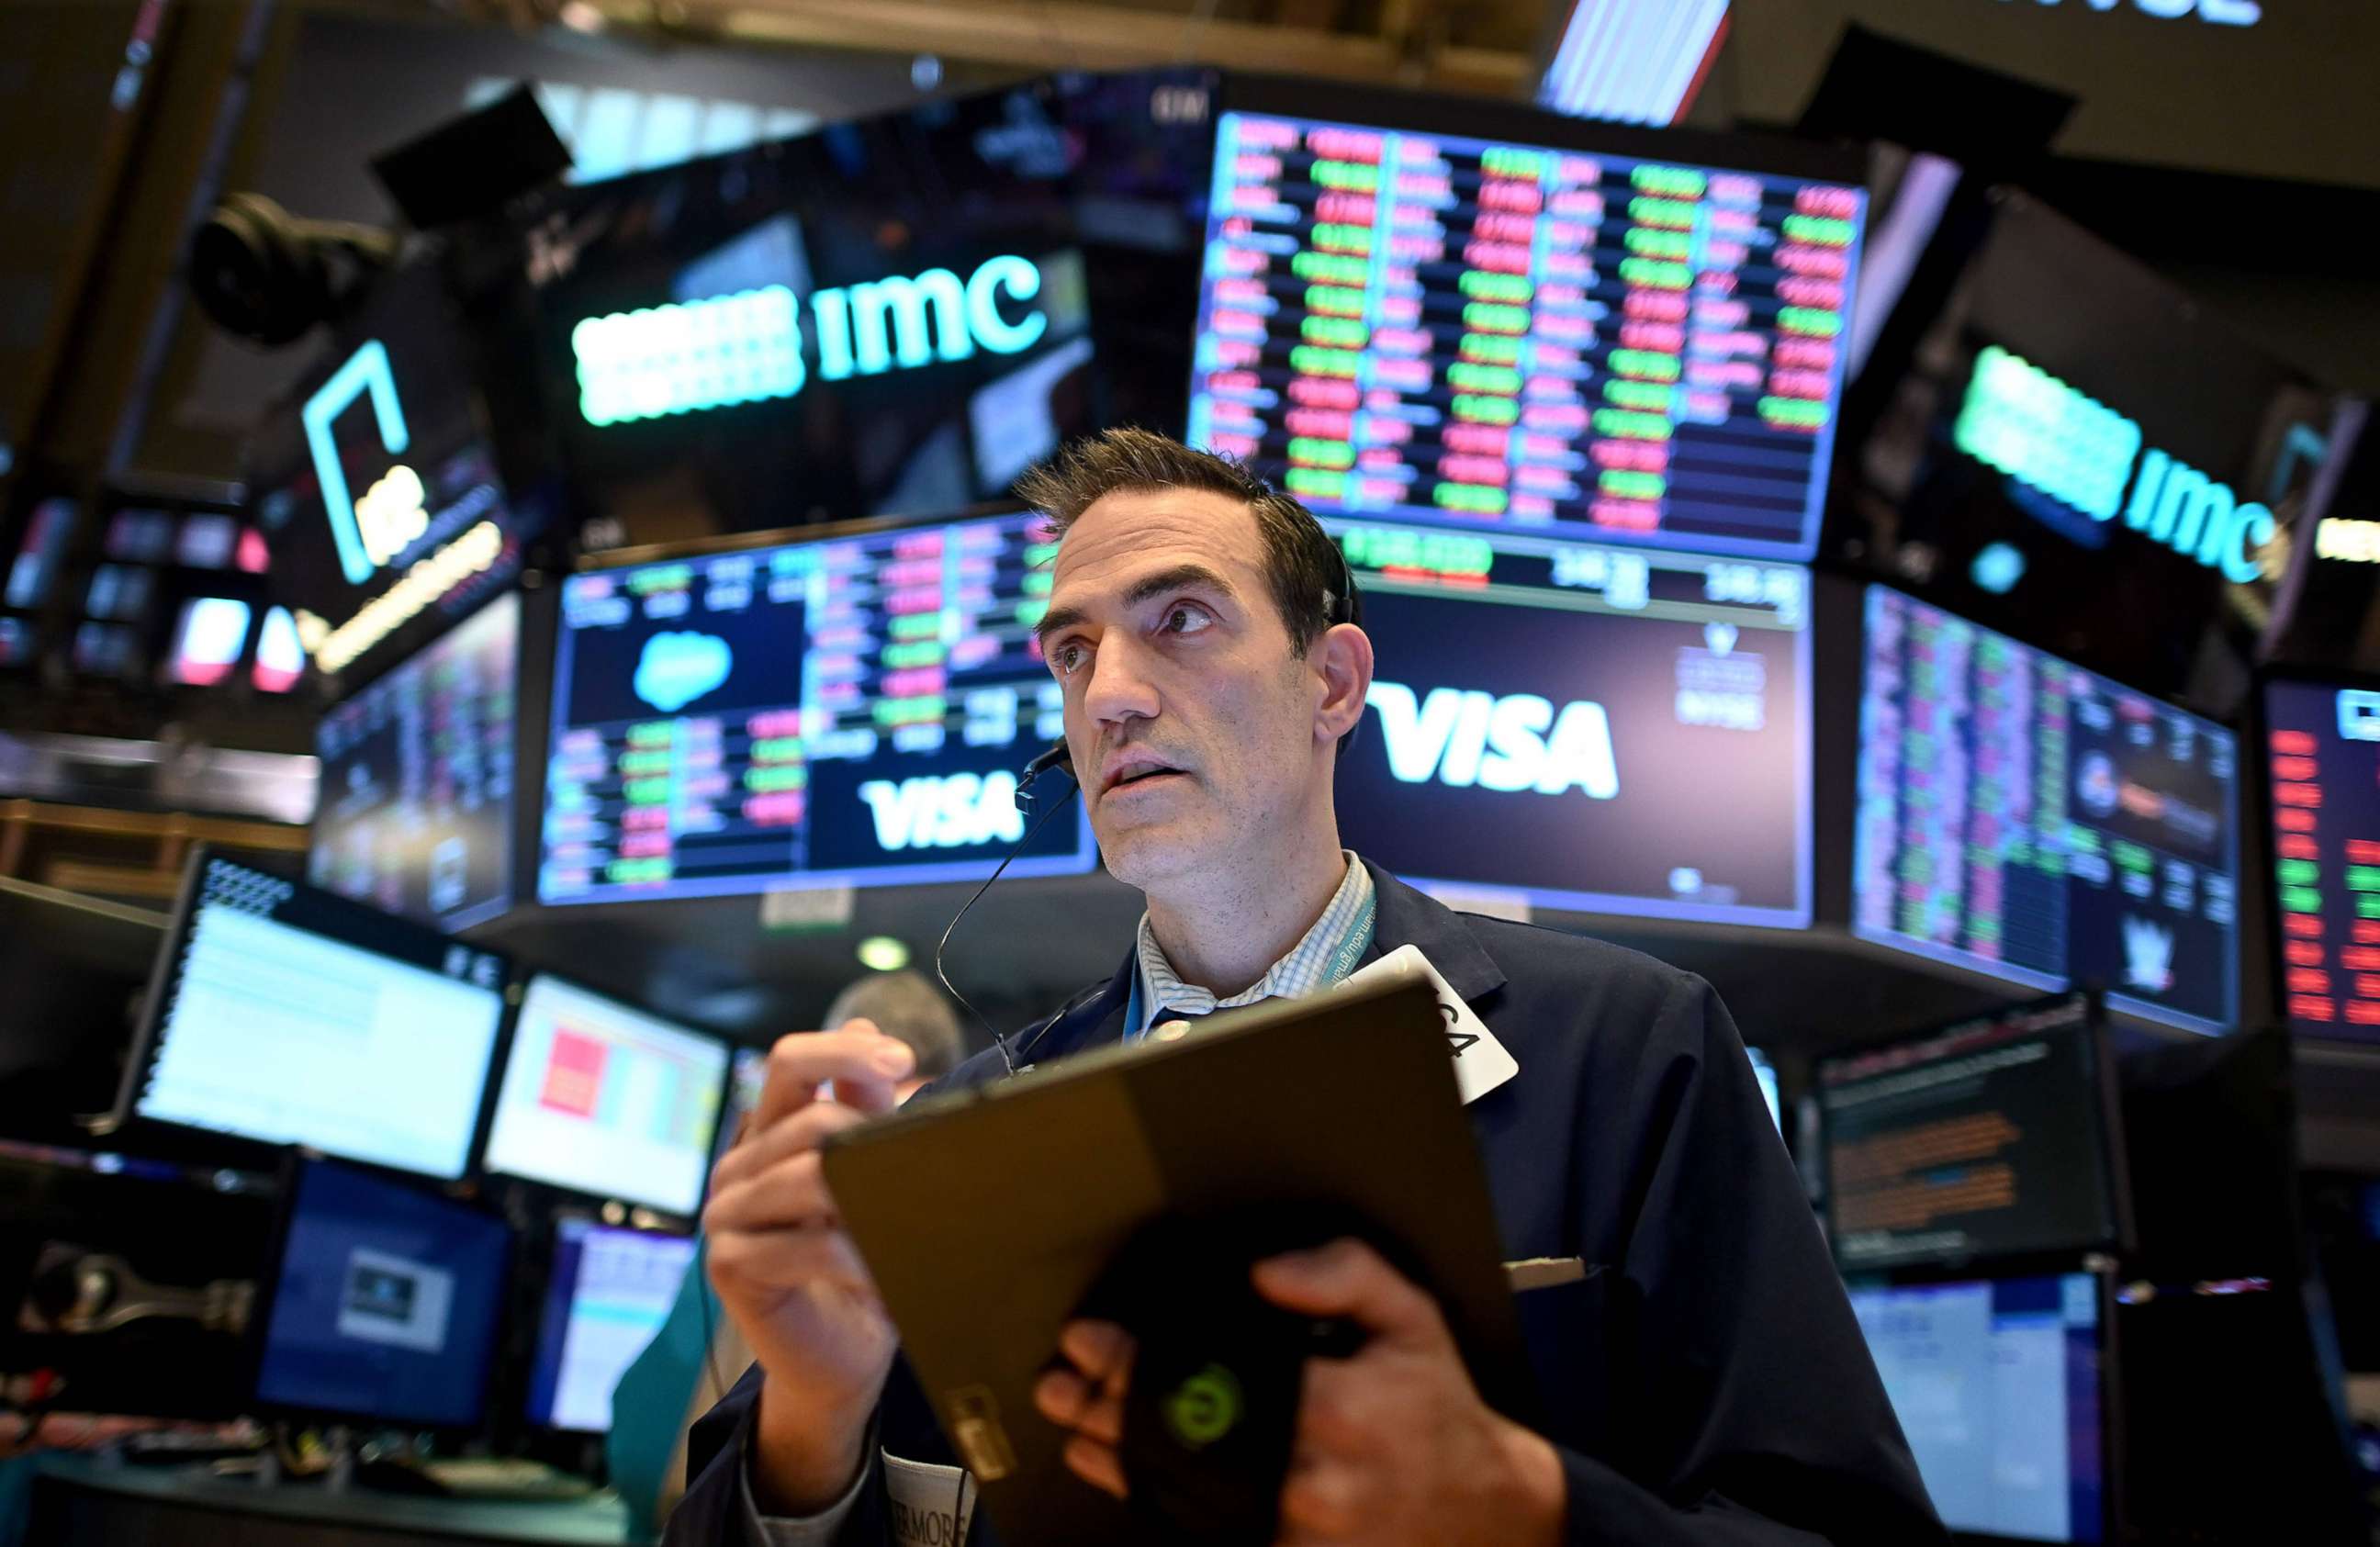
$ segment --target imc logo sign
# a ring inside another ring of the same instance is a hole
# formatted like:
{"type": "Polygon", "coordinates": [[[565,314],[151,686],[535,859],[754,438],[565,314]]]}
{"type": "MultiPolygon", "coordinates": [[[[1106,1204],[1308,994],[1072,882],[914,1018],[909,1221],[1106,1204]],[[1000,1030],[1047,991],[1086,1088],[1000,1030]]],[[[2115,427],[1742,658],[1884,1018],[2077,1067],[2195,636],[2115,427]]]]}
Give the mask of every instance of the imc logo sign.
{"type": "Polygon", "coordinates": [[[1961,452],[2104,524],[2122,514],[2126,526],[2241,584],[2266,576],[2268,560],[2262,551],[2278,533],[2276,518],[2264,504],[2238,502],[2232,489],[2158,450],[2142,451],[2143,434],[2138,424],[2002,348],[1988,346],[1980,354],[1953,435],[1961,452]]]}
{"type": "Polygon", "coordinates": [[[353,493],[331,429],[335,419],[360,398],[368,398],[381,444],[388,457],[398,457],[409,448],[409,437],[386,348],[377,339],[368,341],[301,406],[301,418],[343,574],[350,585],[362,586],[425,533],[428,524],[426,490],[419,475],[402,463],[395,464],[359,497],[353,493]]]}
{"type": "MultiPolygon", "coordinates": [[[[806,384],[805,325],[799,303],[789,287],[774,285],[721,296],[586,319],[574,327],[572,339],[585,420],[597,427],[794,395],[806,384]]],[[[965,279],[947,269],[811,292],[807,332],[815,339],[818,376],[830,381],[970,358],[978,349],[995,355],[1019,354],[1042,337],[1050,320],[1038,310],[1012,322],[1002,313],[1002,299],[1029,303],[1042,292],[1042,272],[1029,260],[1013,255],[990,258],[965,279]]]]}

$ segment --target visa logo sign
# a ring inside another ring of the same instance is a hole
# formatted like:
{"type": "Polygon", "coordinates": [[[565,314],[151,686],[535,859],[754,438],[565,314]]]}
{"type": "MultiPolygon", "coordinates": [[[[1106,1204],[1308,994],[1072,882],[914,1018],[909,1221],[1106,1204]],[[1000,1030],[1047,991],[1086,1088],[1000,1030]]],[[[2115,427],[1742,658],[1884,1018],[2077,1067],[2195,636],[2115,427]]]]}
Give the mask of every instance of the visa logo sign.
{"type": "Polygon", "coordinates": [[[1378,711],[1391,776],[1405,783],[1440,782],[1451,787],[1559,795],[1576,786],[1593,798],[1608,800],[1619,795],[1619,781],[1608,715],[1601,704],[1575,700],[1558,710],[1548,699],[1531,695],[1497,695],[1440,686],[1420,700],[1406,684],[1376,681],[1367,692],[1367,706],[1378,711]]]}
{"type": "Polygon", "coordinates": [[[1024,814],[1016,808],[1016,778],[1004,770],[985,777],[971,773],[911,778],[898,782],[880,780],[862,782],[858,792],[871,811],[878,844],[887,854],[925,848],[956,849],[998,841],[1014,844],[1025,836],[1024,814]]]}

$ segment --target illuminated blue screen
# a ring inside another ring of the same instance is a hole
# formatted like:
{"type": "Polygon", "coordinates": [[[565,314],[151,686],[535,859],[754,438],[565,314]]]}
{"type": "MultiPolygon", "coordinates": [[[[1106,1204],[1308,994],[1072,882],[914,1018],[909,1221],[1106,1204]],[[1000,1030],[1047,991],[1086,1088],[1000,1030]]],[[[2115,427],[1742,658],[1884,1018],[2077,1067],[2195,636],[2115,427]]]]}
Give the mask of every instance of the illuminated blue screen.
{"type": "MultiPolygon", "coordinates": [[[[750,892],[782,888],[979,879],[1027,833],[1014,801],[1018,772],[1062,727],[1062,691],[1042,664],[1031,631],[1046,607],[1050,550],[1022,514],[577,574],[565,582],[539,896],[547,903],[750,892]]],[[[1011,875],[1080,874],[1096,863],[1088,824],[1077,805],[1025,846],[1011,875]]]]}

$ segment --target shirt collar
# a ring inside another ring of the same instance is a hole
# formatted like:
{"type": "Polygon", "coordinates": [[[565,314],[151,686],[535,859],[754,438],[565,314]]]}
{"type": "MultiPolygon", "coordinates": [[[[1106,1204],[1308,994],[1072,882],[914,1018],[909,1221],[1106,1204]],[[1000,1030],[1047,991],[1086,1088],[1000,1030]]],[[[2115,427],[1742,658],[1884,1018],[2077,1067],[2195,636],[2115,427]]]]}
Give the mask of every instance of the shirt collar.
{"type": "Polygon", "coordinates": [[[1330,985],[1332,961],[1375,901],[1375,886],[1367,869],[1351,851],[1342,850],[1347,873],[1318,919],[1297,944],[1245,991],[1221,998],[1208,989],[1182,982],[1158,944],[1146,911],[1139,925],[1136,966],[1141,1024],[1124,1029],[1128,1039],[1170,1016],[1203,1015],[1274,997],[1302,998],[1330,985]]]}

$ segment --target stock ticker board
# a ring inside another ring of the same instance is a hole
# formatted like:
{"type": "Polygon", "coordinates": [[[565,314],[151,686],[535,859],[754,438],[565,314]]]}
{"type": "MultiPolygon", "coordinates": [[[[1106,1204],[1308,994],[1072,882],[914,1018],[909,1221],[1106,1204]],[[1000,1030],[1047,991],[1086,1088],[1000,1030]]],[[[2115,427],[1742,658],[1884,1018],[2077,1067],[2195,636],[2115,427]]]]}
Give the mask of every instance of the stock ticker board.
{"type": "Polygon", "coordinates": [[[1867,598],[1853,884],[1855,932],[1863,937],[2045,990],[2098,985],[2117,1009],[2197,1032],[2220,1033],[2238,1023],[2237,744],[2230,731],[1897,592],[1871,586],[1867,598]]]}
{"type": "Polygon", "coordinates": [[[1502,524],[1712,552],[1803,558],[1814,552],[1843,375],[1842,338],[1858,259],[1865,194],[1852,185],[1234,112],[1220,117],[1190,412],[1193,442],[1239,455],[1318,510],[1456,524],[1502,524]]]}
{"type": "Polygon", "coordinates": [[[2380,688],[2342,683],[2271,681],[2263,689],[2271,784],[2270,806],[2286,1009],[2290,1030],[2301,1036],[2380,1043],[2380,688]]]}
{"type": "MultiPolygon", "coordinates": [[[[892,530],[574,575],[565,586],[539,895],[547,903],[729,894],[812,885],[910,883],[981,878],[1027,831],[1014,801],[1018,769],[1062,727],[1062,697],[1031,637],[1047,600],[1049,547],[1032,516],[1017,514],[892,530]]],[[[1010,874],[1086,873],[1095,854],[1079,806],[1025,846],[1010,874]]]]}

